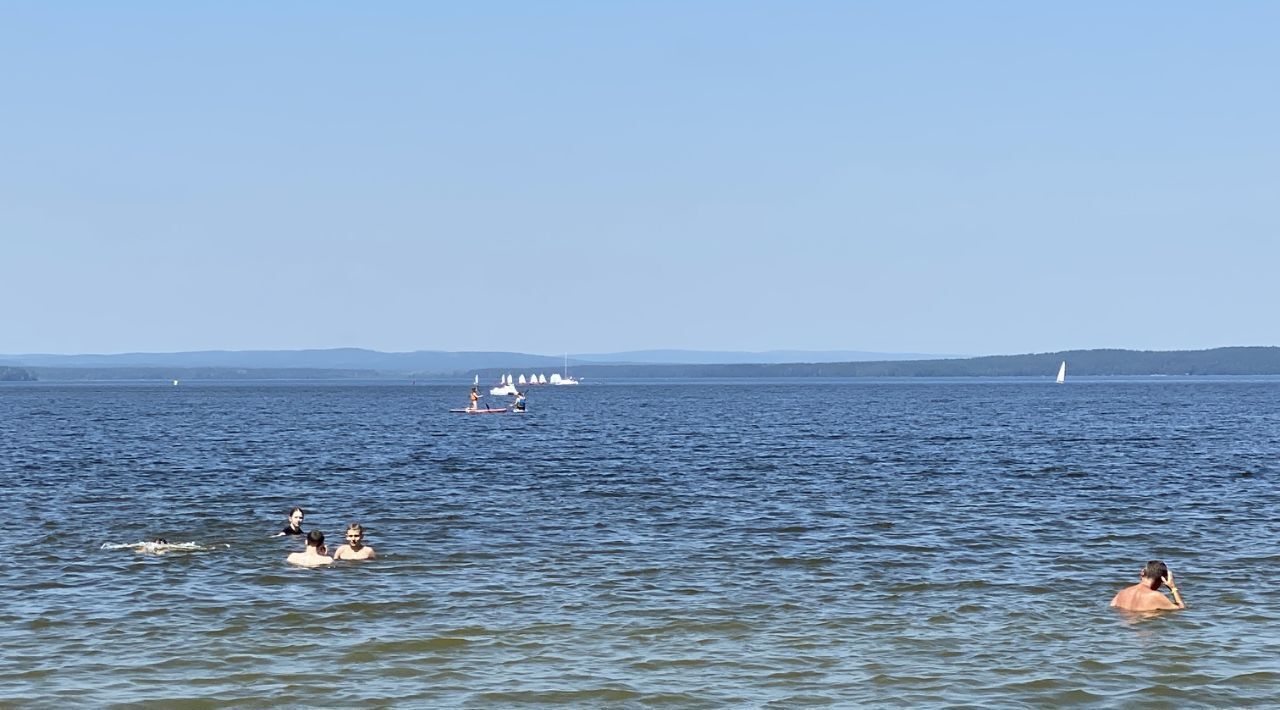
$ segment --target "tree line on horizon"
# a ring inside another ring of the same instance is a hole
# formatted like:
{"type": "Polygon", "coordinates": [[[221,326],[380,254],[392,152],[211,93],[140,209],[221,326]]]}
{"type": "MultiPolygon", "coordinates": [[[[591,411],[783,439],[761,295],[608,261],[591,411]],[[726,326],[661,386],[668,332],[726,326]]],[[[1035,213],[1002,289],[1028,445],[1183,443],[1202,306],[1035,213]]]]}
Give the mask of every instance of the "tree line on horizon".
{"type": "Polygon", "coordinates": [[[36,379],[30,372],[23,368],[4,366],[0,366],[0,382],[12,382],[33,381],[36,379]]]}
{"type": "Polygon", "coordinates": [[[1014,377],[1055,376],[1062,361],[1067,362],[1068,376],[1143,376],[1158,375],[1181,376],[1210,375],[1280,375],[1280,347],[1231,347],[1197,351],[1138,351],[1115,349],[1102,349],[936,360],[774,364],[579,366],[574,372],[585,377],[643,377],[647,378],[682,377],[762,377],[1014,377]]]}
{"type": "MultiPolygon", "coordinates": [[[[1144,351],[1102,349],[934,360],[767,364],[599,364],[574,366],[572,374],[590,379],[693,378],[917,377],[1053,377],[1062,361],[1068,362],[1068,376],[1231,375],[1280,375],[1280,347],[1228,347],[1195,351],[1144,351]]],[[[0,367],[0,381],[167,380],[171,379],[214,380],[312,379],[319,380],[459,378],[469,381],[477,374],[486,385],[508,371],[520,372],[520,368],[488,368],[442,372],[325,368],[227,368],[213,367],[183,368],[146,366],[142,367],[0,367]]]]}

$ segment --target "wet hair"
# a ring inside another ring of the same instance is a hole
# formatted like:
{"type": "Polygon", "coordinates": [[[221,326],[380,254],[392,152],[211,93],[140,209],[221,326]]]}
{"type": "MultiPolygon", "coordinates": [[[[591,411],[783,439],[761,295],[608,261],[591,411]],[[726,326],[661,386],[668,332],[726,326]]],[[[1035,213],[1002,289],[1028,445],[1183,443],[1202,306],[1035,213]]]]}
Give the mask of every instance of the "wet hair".
{"type": "Polygon", "coordinates": [[[292,507],[289,512],[288,517],[292,517],[295,512],[303,514],[305,518],[305,513],[302,508],[298,507],[292,507]]]}
{"type": "Polygon", "coordinates": [[[307,534],[306,541],[306,545],[318,548],[324,545],[324,534],[318,530],[312,530],[307,534]]]}
{"type": "Polygon", "coordinates": [[[347,532],[354,530],[359,531],[363,537],[364,530],[361,524],[354,522],[347,527],[347,532]]]}
{"type": "Polygon", "coordinates": [[[1142,575],[1148,579],[1152,589],[1158,589],[1168,575],[1168,567],[1164,562],[1157,560],[1153,560],[1147,562],[1142,571],[1142,575]]]}

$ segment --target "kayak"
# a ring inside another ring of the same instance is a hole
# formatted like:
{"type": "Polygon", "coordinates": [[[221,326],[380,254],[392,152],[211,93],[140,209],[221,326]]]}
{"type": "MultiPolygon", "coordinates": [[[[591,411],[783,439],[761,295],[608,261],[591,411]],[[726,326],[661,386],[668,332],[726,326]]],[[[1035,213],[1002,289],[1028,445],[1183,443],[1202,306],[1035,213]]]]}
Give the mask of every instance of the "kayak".
{"type": "Polygon", "coordinates": [[[451,409],[448,411],[455,413],[478,414],[492,414],[505,413],[509,410],[505,408],[470,409],[469,409],[464,408],[460,409],[451,409]]]}

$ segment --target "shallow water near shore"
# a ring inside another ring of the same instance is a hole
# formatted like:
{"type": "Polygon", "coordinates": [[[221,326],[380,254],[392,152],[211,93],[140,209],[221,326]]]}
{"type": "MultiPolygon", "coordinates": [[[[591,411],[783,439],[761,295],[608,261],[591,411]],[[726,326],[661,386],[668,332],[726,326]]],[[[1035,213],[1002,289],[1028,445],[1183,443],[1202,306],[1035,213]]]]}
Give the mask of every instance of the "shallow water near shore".
{"type": "Polygon", "coordinates": [[[1103,706],[1261,704],[1280,696],[1280,604],[1269,583],[1280,560],[1280,379],[1158,379],[1147,381],[844,381],[603,384],[532,388],[526,415],[460,416],[469,386],[394,384],[25,385],[0,387],[0,505],[12,548],[0,578],[0,704],[43,706],[160,702],[169,707],[319,705],[740,707],[812,705],[932,706],[987,703],[1028,707],[1072,703],[1103,706]],[[283,563],[299,539],[273,537],[293,504],[336,546],[348,522],[361,521],[381,559],[306,571],[283,563]],[[1190,610],[1147,616],[1116,613],[1107,602],[1152,557],[1170,562],[1190,610]],[[187,546],[160,554],[118,546],[159,538],[187,546]]]}

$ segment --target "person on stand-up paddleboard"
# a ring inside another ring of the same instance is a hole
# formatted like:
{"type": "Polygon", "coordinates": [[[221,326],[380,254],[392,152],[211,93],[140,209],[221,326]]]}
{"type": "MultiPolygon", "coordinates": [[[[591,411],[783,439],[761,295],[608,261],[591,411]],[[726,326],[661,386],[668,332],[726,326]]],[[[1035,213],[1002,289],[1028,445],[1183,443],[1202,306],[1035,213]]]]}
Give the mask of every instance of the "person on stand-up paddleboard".
{"type": "Polygon", "coordinates": [[[473,386],[470,395],[470,403],[469,408],[472,410],[478,410],[478,406],[480,395],[478,391],[478,387],[473,386]]]}

